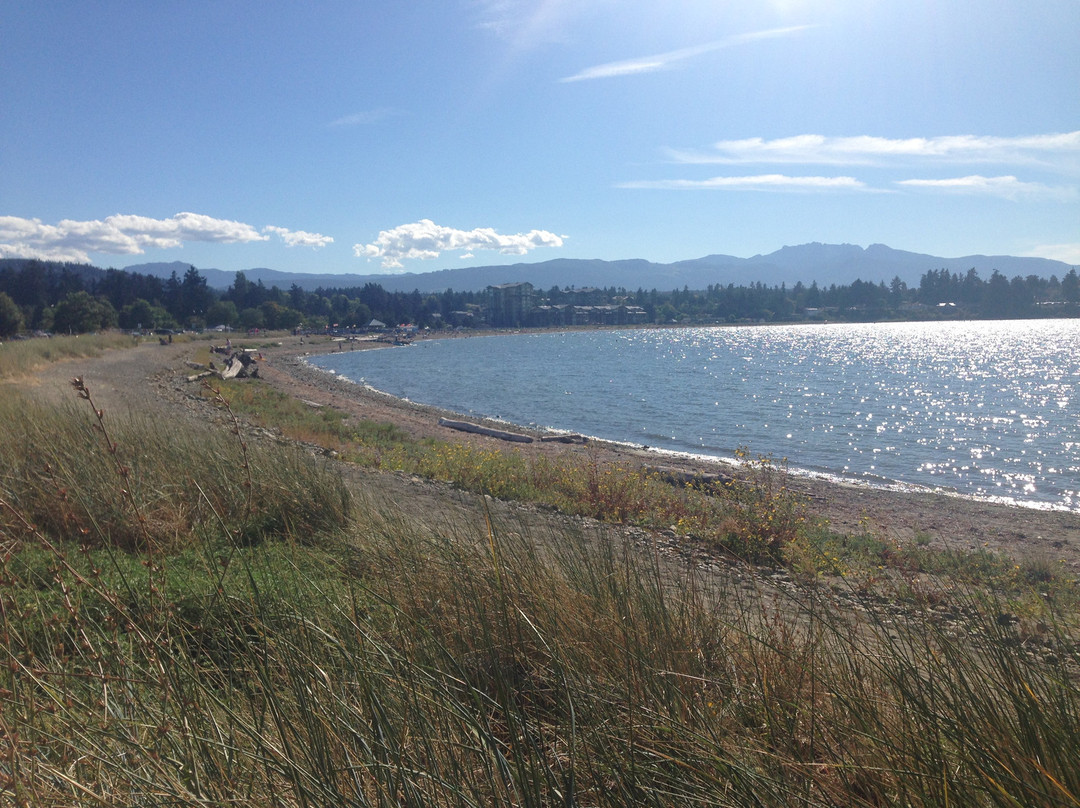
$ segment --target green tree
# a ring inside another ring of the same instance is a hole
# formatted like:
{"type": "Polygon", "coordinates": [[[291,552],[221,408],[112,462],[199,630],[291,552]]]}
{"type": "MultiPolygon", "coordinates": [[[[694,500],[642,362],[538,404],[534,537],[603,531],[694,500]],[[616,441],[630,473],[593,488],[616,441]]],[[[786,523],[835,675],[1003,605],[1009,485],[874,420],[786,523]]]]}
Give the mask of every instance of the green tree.
{"type": "Polygon", "coordinates": [[[273,329],[282,328],[278,320],[282,318],[282,312],[284,311],[284,307],[273,301],[267,301],[261,304],[259,308],[262,314],[264,327],[268,329],[273,329]]]}
{"type": "Polygon", "coordinates": [[[0,292],[0,337],[9,337],[23,330],[24,324],[22,312],[11,297],[4,292],[0,292]]]}
{"type": "Polygon", "coordinates": [[[101,298],[96,298],[83,290],[67,294],[56,307],[54,314],[53,329],[59,332],[80,333],[94,332],[117,325],[117,314],[111,303],[101,298]]]}
{"type": "Polygon", "coordinates": [[[351,301],[346,295],[339,293],[334,295],[331,301],[331,308],[328,316],[334,322],[339,324],[347,320],[350,310],[351,301]]]}
{"type": "Polygon", "coordinates": [[[233,285],[225,292],[225,297],[233,301],[239,310],[250,307],[249,299],[249,291],[252,286],[251,282],[246,279],[246,275],[241,271],[235,273],[233,285]]]}
{"type": "Polygon", "coordinates": [[[263,328],[265,324],[263,313],[260,308],[245,308],[239,312],[239,320],[241,327],[245,330],[249,330],[255,328],[263,328]]]}
{"type": "Polygon", "coordinates": [[[1009,280],[995,268],[987,285],[983,299],[983,315],[1002,317],[1008,315],[1012,306],[1011,291],[1009,280]]]}
{"type": "Polygon", "coordinates": [[[892,308],[898,309],[903,302],[907,291],[907,284],[897,275],[895,275],[889,285],[889,303],[892,308]]]}
{"type": "Polygon", "coordinates": [[[655,323],[664,324],[674,322],[679,314],[678,310],[669,302],[665,302],[656,308],[655,319],[655,323]]]}
{"type": "Polygon", "coordinates": [[[155,315],[155,307],[147,300],[139,298],[121,309],[118,319],[119,325],[125,329],[153,329],[158,327],[157,321],[158,319],[155,315]]]}
{"type": "Polygon", "coordinates": [[[206,321],[210,326],[224,325],[228,327],[235,327],[239,322],[239,312],[234,302],[230,300],[220,300],[210,305],[206,313],[206,321]]]}
{"type": "Polygon", "coordinates": [[[364,327],[368,325],[373,318],[371,309],[365,304],[360,302],[356,302],[353,308],[349,311],[348,316],[342,319],[342,324],[353,325],[360,327],[364,327]]]}
{"type": "Polygon", "coordinates": [[[194,323],[201,319],[214,299],[214,295],[208,287],[206,281],[194,266],[191,266],[185,274],[180,286],[180,313],[177,318],[186,323],[190,321],[194,323]]]}
{"type": "Polygon", "coordinates": [[[1064,277],[1061,282],[1061,291],[1062,297],[1066,302],[1073,303],[1080,302],[1080,278],[1075,268],[1072,268],[1064,277]]]}

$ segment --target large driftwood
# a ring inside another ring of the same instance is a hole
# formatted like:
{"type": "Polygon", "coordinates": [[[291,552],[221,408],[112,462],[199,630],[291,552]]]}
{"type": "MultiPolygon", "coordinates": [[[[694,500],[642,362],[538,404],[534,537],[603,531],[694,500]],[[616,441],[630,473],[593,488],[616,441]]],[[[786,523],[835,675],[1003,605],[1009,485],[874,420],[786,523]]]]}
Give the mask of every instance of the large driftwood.
{"type": "MultiPolygon", "coordinates": [[[[246,378],[258,378],[258,368],[255,357],[249,351],[235,351],[225,359],[224,367],[219,369],[211,359],[208,367],[194,362],[187,362],[187,366],[197,369],[202,369],[202,372],[186,377],[192,382],[200,380],[208,376],[213,375],[223,380],[233,378],[241,379],[246,378]]],[[[220,353],[225,349],[213,348],[212,350],[220,353]]]]}
{"type": "Polygon", "coordinates": [[[245,368],[244,363],[234,356],[227,360],[225,369],[219,374],[222,379],[228,379],[237,377],[245,368]]]}
{"type": "Polygon", "coordinates": [[[588,442],[588,437],[578,434],[562,434],[558,435],[549,435],[541,436],[540,442],[554,442],[570,444],[584,444],[588,442]]]}
{"type": "Polygon", "coordinates": [[[445,418],[439,418],[439,425],[460,431],[494,437],[503,440],[522,443],[533,443],[532,437],[510,432],[485,427],[467,422],[453,420],[445,418]]]}
{"type": "Polygon", "coordinates": [[[705,473],[645,465],[642,465],[642,471],[672,485],[702,489],[719,486],[729,487],[735,480],[732,476],[721,473],[705,473]]]}

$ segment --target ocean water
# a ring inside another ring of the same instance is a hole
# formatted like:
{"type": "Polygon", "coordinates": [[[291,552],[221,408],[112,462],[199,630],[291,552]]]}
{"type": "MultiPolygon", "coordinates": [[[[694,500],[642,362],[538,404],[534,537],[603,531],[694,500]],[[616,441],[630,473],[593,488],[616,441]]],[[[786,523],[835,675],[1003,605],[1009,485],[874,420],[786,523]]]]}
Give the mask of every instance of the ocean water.
{"type": "Polygon", "coordinates": [[[413,346],[331,354],[311,359],[313,364],[392,395],[470,415],[498,418],[513,423],[565,430],[666,451],[732,458],[738,448],[786,460],[793,470],[883,486],[924,487],[1035,506],[1080,511],[1080,320],[1041,320],[954,323],[834,324],[567,332],[421,341],[413,346]]]}

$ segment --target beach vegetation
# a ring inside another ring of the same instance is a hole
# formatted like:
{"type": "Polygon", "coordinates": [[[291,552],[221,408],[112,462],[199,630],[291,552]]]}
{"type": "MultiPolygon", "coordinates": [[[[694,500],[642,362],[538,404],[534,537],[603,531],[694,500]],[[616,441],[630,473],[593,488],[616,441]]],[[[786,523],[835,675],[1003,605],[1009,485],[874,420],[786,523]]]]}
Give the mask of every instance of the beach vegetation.
{"type": "MultiPolygon", "coordinates": [[[[12,438],[0,446],[0,798],[11,805],[479,806],[483,805],[908,806],[1074,806],[1080,803],[1080,645],[1074,607],[1050,597],[1034,622],[991,586],[954,582],[950,570],[886,575],[868,592],[844,575],[750,564],[693,565],[643,546],[620,526],[596,520],[528,519],[481,496],[469,507],[433,513],[350,482],[310,446],[251,440],[237,403],[221,400],[222,427],[109,417],[95,407],[92,389],[78,381],[70,408],[6,398],[2,415],[12,438]]],[[[553,460],[528,475],[512,452],[504,461],[457,446],[411,445],[436,476],[461,463],[480,489],[495,484],[491,469],[518,467],[523,479],[570,485],[553,460]]],[[[612,473],[584,454],[580,485],[623,520],[637,507],[628,469],[612,473]]],[[[798,526],[791,541],[812,558],[820,538],[798,526]]],[[[1017,571],[1017,580],[1045,587],[1044,570],[1037,563],[1017,571]]],[[[749,521],[762,535],[790,518],[782,513],[749,521]]],[[[886,552],[865,538],[866,554],[886,552]]],[[[640,490],[662,486],[646,476],[640,490]]]]}
{"type": "Polygon", "coordinates": [[[451,440],[415,439],[396,426],[348,416],[330,407],[313,407],[258,381],[226,382],[203,391],[220,391],[239,415],[288,439],[300,441],[369,468],[408,474],[453,485],[466,491],[552,509],[564,514],[670,533],[691,545],[741,561],[787,567],[822,576],[835,576],[868,588],[903,575],[943,576],[970,586],[990,585],[1003,596],[1027,603],[1026,609],[1036,611],[1050,598],[1080,604],[1078,581],[1061,563],[1043,559],[1015,560],[1004,554],[983,548],[974,551],[933,544],[919,531],[908,542],[887,538],[868,523],[859,533],[838,532],[812,513],[808,502],[789,488],[786,460],[737,451],[740,470],[727,483],[673,484],[657,473],[628,462],[604,462],[586,445],[575,451],[552,454],[524,453],[514,448],[486,447],[451,440]]]}
{"type": "Polygon", "coordinates": [[[70,335],[61,335],[3,342],[0,346],[0,380],[10,380],[24,377],[52,363],[69,359],[95,357],[112,348],[129,347],[137,343],[135,337],[113,331],[92,334],[70,335]]]}
{"type": "Polygon", "coordinates": [[[279,430],[283,436],[315,445],[365,466],[413,474],[497,498],[539,504],[567,514],[616,523],[671,530],[744,560],[780,562],[790,542],[809,520],[804,504],[783,486],[784,470],[768,458],[745,458],[744,475],[729,485],[672,485],[654,472],[629,463],[601,462],[589,448],[552,455],[524,454],[514,449],[488,448],[453,441],[413,440],[397,427],[348,417],[328,407],[314,407],[258,382],[245,381],[205,388],[207,397],[220,390],[236,412],[264,427],[279,430]]]}

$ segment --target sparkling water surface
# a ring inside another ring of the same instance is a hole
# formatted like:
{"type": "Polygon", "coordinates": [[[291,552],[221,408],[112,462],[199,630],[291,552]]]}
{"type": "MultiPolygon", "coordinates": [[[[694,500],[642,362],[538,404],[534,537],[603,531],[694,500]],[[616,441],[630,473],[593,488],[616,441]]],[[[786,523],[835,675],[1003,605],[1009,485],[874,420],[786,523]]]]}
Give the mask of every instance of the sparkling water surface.
{"type": "Polygon", "coordinates": [[[788,460],[791,469],[880,485],[921,486],[1042,507],[1080,510],[1080,320],[1041,320],[947,323],[848,324],[651,329],[528,334],[424,341],[408,347],[338,353],[312,358],[311,363],[392,395],[466,414],[564,430],[665,450],[731,458],[739,448],[788,460]]]}

